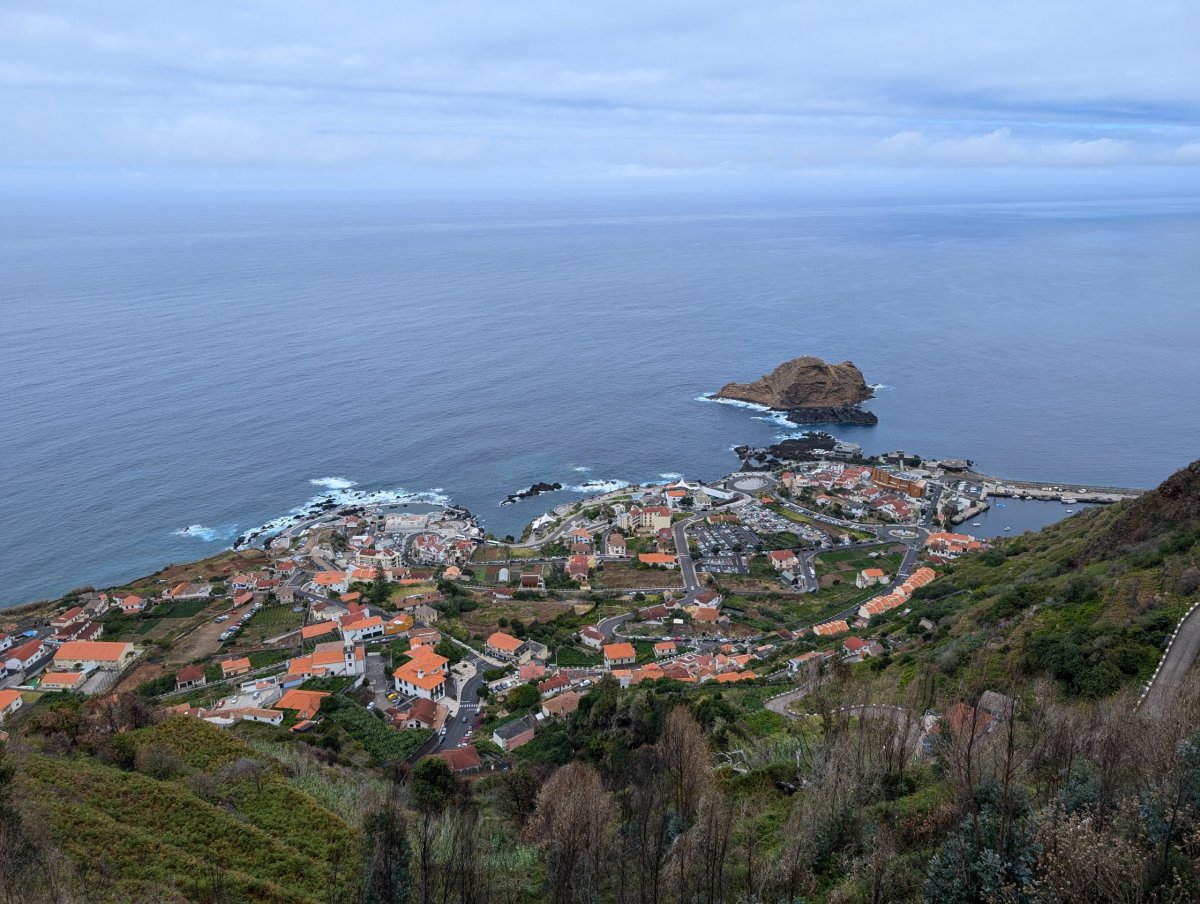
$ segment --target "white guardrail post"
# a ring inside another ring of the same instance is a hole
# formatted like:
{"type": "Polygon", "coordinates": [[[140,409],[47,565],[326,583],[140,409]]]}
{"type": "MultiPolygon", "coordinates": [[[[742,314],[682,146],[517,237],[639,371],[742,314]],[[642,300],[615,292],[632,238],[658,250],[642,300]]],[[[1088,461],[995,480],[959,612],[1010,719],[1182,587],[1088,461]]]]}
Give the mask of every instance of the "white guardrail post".
{"type": "Polygon", "coordinates": [[[1139,709],[1152,689],[1170,653],[1176,639],[1184,623],[1200,606],[1200,602],[1196,602],[1179,620],[1175,629],[1169,637],[1168,642],[1152,676],[1139,697],[1135,710],[1139,709]]]}

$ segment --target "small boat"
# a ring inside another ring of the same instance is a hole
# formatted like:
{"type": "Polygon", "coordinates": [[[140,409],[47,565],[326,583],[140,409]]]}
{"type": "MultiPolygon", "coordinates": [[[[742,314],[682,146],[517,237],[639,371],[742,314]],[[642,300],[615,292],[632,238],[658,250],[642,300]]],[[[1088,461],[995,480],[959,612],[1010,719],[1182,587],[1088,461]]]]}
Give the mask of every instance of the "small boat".
{"type": "Polygon", "coordinates": [[[980,527],[982,523],[978,522],[973,522],[972,525],[974,527],[980,527]]]}
{"type": "Polygon", "coordinates": [[[1008,532],[1011,531],[1011,527],[1007,527],[1007,525],[1004,529],[1004,531],[1008,532]]]}
{"type": "Polygon", "coordinates": [[[1066,514],[1073,514],[1073,509],[1068,508],[1067,510],[1066,508],[1066,514]]]}
{"type": "Polygon", "coordinates": [[[1066,505],[1073,505],[1077,504],[1077,499],[1068,497],[1063,497],[1061,500],[1062,503],[1066,505]]]}

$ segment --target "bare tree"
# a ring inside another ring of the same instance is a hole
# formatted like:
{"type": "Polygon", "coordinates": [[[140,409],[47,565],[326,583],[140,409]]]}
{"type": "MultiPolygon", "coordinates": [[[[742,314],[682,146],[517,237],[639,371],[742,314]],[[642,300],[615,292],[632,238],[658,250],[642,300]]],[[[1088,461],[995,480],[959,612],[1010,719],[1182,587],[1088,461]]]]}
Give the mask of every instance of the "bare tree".
{"type": "Polygon", "coordinates": [[[605,790],[596,771],[583,763],[573,763],[559,769],[546,783],[539,794],[535,811],[526,828],[526,836],[541,845],[546,854],[551,899],[558,904],[568,904],[597,900],[609,871],[607,859],[612,852],[611,839],[618,808],[605,790]]]}
{"type": "Polygon", "coordinates": [[[688,824],[694,819],[697,804],[709,779],[709,749],[707,740],[701,728],[685,707],[677,705],[668,715],[657,743],[661,765],[667,780],[668,802],[684,823],[688,824]]]}

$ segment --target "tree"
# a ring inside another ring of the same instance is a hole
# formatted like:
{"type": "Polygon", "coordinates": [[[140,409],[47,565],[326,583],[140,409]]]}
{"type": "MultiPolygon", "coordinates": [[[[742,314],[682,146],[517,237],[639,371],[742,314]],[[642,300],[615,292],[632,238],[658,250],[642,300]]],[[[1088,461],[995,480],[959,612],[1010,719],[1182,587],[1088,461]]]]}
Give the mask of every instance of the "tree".
{"type": "Polygon", "coordinates": [[[385,605],[390,598],[391,588],[386,572],[381,565],[376,568],[375,576],[369,591],[369,597],[371,602],[375,605],[381,607],[385,605]]]}
{"type": "Polygon", "coordinates": [[[384,806],[378,811],[369,814],[364,818],[365,854],[363,893],[363,904],[406,904],[410,896],[412,883],[409,864],[411,853],[403,814],[393,790],[384,806]]]}
{"type": "Polygon", "coordinates": [[[603,788],[598,773],[588,765],[576,762],[560,768],[546,783],[539,794],[536,809],[526,829],[526,836],[543,847],[546,854],[546,874],[554,904],[571,904],[600,897],[604,879],[609,873],[608,855],[617,808],[611,797],[603,788]]]}
{"type": "Polygon", "coordinates": [[[1039,849],[1033,819],[1023,806],[1024,801],[1016,801],[1008,821],[1002,817],[999,785],[990,779],[978,791],[975,812],[969,813],[952,832],[930,862],[925,893],[926,901],[950,904],[968,904],[979,901],[1003,900],[1015,904],[1033,904],[1034,867],[1039,849]]]}
{"type": "Polygon", "coordinates": [[[455,664],[462,660],[464,655],[461,648],[449,638],[444,638],[435,647],[436,654],[448,660],[451,665],[455,664]]]}
{"type": "Polygon", "coordinates": [[[522,826],[527,821],[535,808],[540,787],[540,782],[537,775],[528,763],[522,762],[512,769],[501,774],[499,782],[499,799],[502,808],[509,817],[522,826]]]}
{"type": "Polygon", "coordinates": [[[417,839],[417,861],[419,872],[419,900],[424,904],[429,904],[435,898],[436,874],[435,850],[437,817],[457,794],[457,781],[448,763],[443,759],[436,757],[427,757],[419,762],[409,775],[409,803],[420,814],[417,839]]]}
{"type": "Polygon", "coordinates": [[[409,804],[420,813],[439,813],[453,798],[457,791],[457,781],[450,766],[444,759],[436,757],[428,757],[421,760],[412,771],[409,777],[409,804]]]}
{"type": "Polygon", "coordinates": [[[536,685],[526,684],[518,687],[509,692],[505,701],[506,707],[511,711],[522,709],[527,709],[537,704],[541,697],[536,685]]]}
{"type": "Polygon", "coordinates": [[[695,815],[696,806],[709,776],[708,743],[699,724],[683,705],[670,710],[657,744],[661,760],[667,779],[668,804],[685,824],[690,824],[695,815]]]}

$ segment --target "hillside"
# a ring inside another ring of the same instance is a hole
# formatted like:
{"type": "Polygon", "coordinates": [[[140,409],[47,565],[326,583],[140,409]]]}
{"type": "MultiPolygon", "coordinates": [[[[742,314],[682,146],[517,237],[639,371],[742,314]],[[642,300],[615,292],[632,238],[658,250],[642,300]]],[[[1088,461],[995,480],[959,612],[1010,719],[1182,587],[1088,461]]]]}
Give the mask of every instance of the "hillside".
{"type": "Polygon", "coordinates": [[[1015,678],[1052,675],[1069,695],[1093,698],[1106,696],[1125,685],[1149,679],[1178,618],[1196,601],[1200,585],[1200,463],[1193,463],[1138,499],[1101,509],[1090,509],[1041,531],[1001,541],[990,551],[945,566],[941,579],[915,593],[911,614],[890,627],[920,636],[922,641],[908,657],[934,663],[945,677],[956,678],[989,658],[992,672],[1002,669],[1015,678]],[[925,632],[918,624],[923,617],[936,623],[934,630],[925,632]]]}
{"type": "Polygon", "coordinates": [[[165,715],[132,694],[90,700],[49,694],[22,716],[0,764],[0,888],[21,886],[20,902],[178,902],[471,901],[477,904],[604,904],[760,901],[1078,904],[1200,900],[1200,696],[1184,686],[1162,710],[1132,707],[1178,617],[1200,595],[1200,467],[1193,464],[1137,500],[1081,513],[1040,532],[1002,540],[991,550],[939,566],[940,577],[868,629],[891,650],[860,663],[838,656],[811,662],[799,672],[727,684],[650,680],[624,689],[610,676],[596,681],[562,720],[549,720],[501,769],[463,779],[436,757],[393,770],[329,708],[316,732],[301,736],[260,724],[227,733],[195,719],[165,715]]]}
{"type": "Polygon", "coordinates": [[[37,826],[68,860],[69,882],[87,890],[87,900],[255,901],[301,904],[331,900],[339,888],[338,864],[358,864],[361,841],[359,833],[292,783],[281,767],[226,732],[197,719],[181,717],[99,738],[93,733],[77,735],[69,755],[63,755],[71,719],[65,708],[42,716],[39,727],[59,729],[47,743],[14,758],[13,791],[26,826],[37,826]]]}

